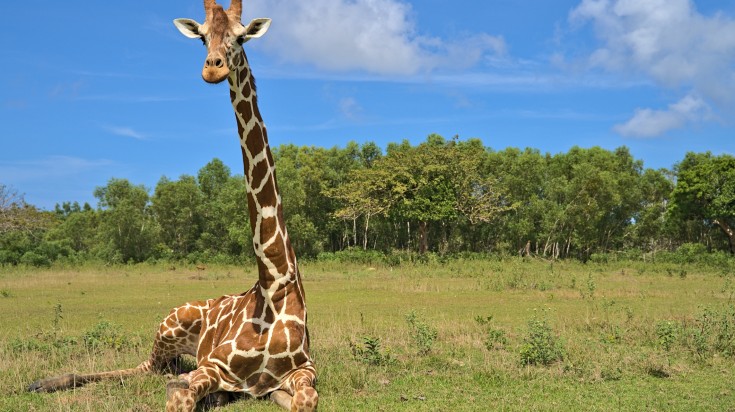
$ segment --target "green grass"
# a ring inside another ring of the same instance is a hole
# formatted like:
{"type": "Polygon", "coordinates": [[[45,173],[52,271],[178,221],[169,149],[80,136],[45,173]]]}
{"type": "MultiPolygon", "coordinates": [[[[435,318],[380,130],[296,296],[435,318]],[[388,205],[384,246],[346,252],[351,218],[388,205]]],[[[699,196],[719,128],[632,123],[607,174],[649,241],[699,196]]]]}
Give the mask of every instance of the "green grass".
{"type": "MultiPolygon", "coordinates": [[[[320,411],[413,411],[417,410],[502,411],[625,410],[735,411],[735,311],[735,285],[731,271],[686,266],[636,263],[592,264],[513,260],[459,261],[397,267],[358,265],[333,262],[303,263],[313,352],[319,375],[320,411]],[[562,360],[524,364],[521,354],[531,341],[537,353],[544,353],[544,341],[559,345],[562,360]],[[356,356],[353,346],[378,339],[379,348],[365,348],[356,356]]],[[[201,272],[193,266],[93,267],[39,270],[0,268],[0,310],[4,315],[0,332],[0,411],[156,411],[164,409],[165,376],[134,377],[124,381],[98,383],[76,390],[51,394],[26,394],[25,387],[36,379],[71,372],[85,372],[135,366],[146,357],[159,321],[174,307],[186,301],[246,290],[256,281],[255,268],[210,267],[201,272]]],[[[242,400],[220,411],[275,411],[279,409],[268,401],[242,400]]]]}

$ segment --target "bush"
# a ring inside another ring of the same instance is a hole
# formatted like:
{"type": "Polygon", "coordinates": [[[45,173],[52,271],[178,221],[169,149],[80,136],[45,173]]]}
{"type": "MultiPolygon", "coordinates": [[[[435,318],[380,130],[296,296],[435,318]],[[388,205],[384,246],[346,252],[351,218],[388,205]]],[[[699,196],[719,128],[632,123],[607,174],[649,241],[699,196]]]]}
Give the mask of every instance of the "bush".
{"type": "Polygon", "coordinates": [[[20,262],[21,256],[19,253],[7,250],[0,250],[0,265],[16,265],[20,262]]]}
{"type": "Polygon", "coordinates": [[[389,364],[393,362],[393,360],[388,351],[382,351],[381,346],[380,339],[370,336],[362,337],[362,343],[357,344],[351,341],[350,340],[350,345],[353,358],[361,362],[376,366],[389,364]]]}
{"type": "Polygon", "coordinates": [[[29,251],[25,253],[20,259],[20,263],[24,265],[38,267],[47,267],[51,265],[51,262],[48,257],[37,253],[33,251],[29,251]]]}
{"type": "Polygon", "coordinates": [[[520,351],[521,363],[524,365],[549,365],[564,358],[564,350],[562,342],[554,335],[552,329],[546,319],[539,320],[534,318],[528,322],[529,335],[525,338],[520,351]]]}
{"type": "Polygon", "coordinates": [[[129,339],[120,333],[119,326],[105,320],[101,320],[90,330],[84,333],[82,337],[82,341],[87,349],[94,350],[104,348],[120,349],[130,345],[129,339]]]}
{"type": "Polygon", "coordinates": [[[423,321],[419,319],[415,311],[410,311],[405,317],[410,329],[410,335],[416,346],[419,355],[425,355],[429,353],[438,335],[438,331],[423,321]]]}
{"type": "Polygon", "coordinates": [[[678,326],[675,322],[671,321],[662,321],[657,323],[655,328],[657,339],[657,344],[661,347],[666,351],[670,351],[678,336],[678,326]]]}

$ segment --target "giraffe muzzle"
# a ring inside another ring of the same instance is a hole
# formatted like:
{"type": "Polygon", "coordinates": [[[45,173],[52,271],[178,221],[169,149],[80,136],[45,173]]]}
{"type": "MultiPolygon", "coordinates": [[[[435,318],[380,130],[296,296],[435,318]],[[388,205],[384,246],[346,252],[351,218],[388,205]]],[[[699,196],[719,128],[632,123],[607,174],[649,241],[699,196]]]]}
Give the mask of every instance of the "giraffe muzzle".
{"type": "Polygon", "coordinates": [[[205,61],[204,67],[202,72],[202,76],[205,81],[209,83],[218,83],[223,81],[228,76],[230,71],[227,65],[224,57],[216,55],[209,55],[205,61]]]}

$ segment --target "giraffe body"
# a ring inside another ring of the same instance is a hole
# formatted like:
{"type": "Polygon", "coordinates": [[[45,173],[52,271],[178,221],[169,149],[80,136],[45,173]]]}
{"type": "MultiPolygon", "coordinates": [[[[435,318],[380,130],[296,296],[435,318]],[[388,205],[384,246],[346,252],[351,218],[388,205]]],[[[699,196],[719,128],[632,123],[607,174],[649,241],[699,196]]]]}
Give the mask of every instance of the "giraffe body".
{"type": "Polygon", "coordinates": [[[315,389],[316,371],[310,356],[305,296],[296,258],[287,233],[277,182],[274,162],[268,143],[266,128],[258,108],[255,84],[242,44],[250,39],[260,37],[270,25],[270,19],[255,19],[246,27],[240,23],[242,9],[241,0],[233,0],[227,12],[213,0],[205,0],[206,21],[202,24],[186,19],[177,19],[174,24],[188,37],[202,39],[209,51],[201,77],[207,82],[218,83],[227,78],[239,133],[248,197],[248,206],[259,277],[253,288],[239,295],[227,295],[214,299],[190,302],[173,309],[160,325],[150,357],[135,368],[84,375],[67,375],[35,382],[29,389],[33,391],[51,391],[70,388],[103,379],[116,378],[143,373],[161,373],[169,369],[179,356],[187,354],[196,357],[197,369],[183,374],[167,385],[166,411],[193,411],[197,403],[208,395],[229,392],[259,397],[270,395],[277,404],[293,411],[316,411],[318,395],[315,389]]]}

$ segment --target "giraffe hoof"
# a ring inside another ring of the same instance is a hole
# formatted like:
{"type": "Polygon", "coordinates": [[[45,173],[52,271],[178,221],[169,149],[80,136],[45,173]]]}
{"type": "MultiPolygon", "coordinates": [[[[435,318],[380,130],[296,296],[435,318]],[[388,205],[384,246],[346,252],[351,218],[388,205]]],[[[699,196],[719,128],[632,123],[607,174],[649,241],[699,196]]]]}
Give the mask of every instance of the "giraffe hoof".
{"type": "Polygon", "coordinates": [[[84,383],[78,375],[72,374],[67,374],[65,375],[39,380],[30,385],[27,390],[30,392],[35,392],[39,393],[46,392],[53,392],[72,388],[80,386],[84,383]]]}

